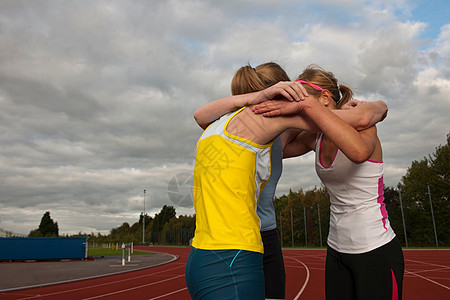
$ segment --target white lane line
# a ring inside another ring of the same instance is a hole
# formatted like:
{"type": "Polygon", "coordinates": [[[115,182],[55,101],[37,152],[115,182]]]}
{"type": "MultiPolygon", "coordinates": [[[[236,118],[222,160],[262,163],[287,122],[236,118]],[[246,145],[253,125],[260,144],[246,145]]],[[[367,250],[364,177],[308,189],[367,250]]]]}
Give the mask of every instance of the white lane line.
{"type": "MultiPolygon", "coordinates": [[[[442,273],[447,272],[448,272],[448,268],[437,268],[439,269],[434,269],[418,270],[413,270],[414,274],[425,273],[430,272],[441,273],[442,270],[442,273]]],[[[444,279],[449,279],[448,277],[444,279]]],[[[412,272],[411,270],[410,272],[412,272]]]]}
{"type": "Polygon", "coordinates": [[[426,262],[420,261],[409,259],[405,259],[405,262],[413,262],[422,264],[427,265],[439,267],[450,269],[450,267],[448,266],[426,262]]]}
{"type": "MultiPolygon", "coordinates": [[[[120,282],[132,281],[133,280],[140,278],[148,277],[163,273],[181,268],[183,268],[183,277],[184,275],[184,270],[185,264],[181,264],[183,265],[154,273],[142,275],[130,278],[120,279],[122,280],[117,280],[113,282],[109,282],[93,285],[86,286],[78,288],[67,290],[56,292],[45,294],[40,294],[35,296],[23,298],[18,299],[20,300],[24,300],[28,299],[39,298],[61,294],[68,293],[72,293],[77,291],[89,289],[93,288],[97,288],[103,286],[111,285],[115,285],[120,282]]],[[[106,276],[101,276],[104,277],[106,276]]],[[[90,279],[92,278],[87,278],[90,279]]]]}
{"type": "Polygon", "coordinates": [[[186,288],[188,287],[174,291],[173,292],[158,296],[158,297],[151,298],[148,300],[153,300],[162,298],[173,294],[181,292],[188,289],[186,288]]]}
{"type": "Polygon", "coordinates": [[[184,274],[180,275],[178,275],[170,278],[151,283],[130,288],[121,290],[118,291],[105,294],[87,298],[82,299],[85,300],[96,299],[109,296],[118,294],[133,290],[134,290],[149,286],[164,282],[176,279],[182,277],[184,277],[184,274]]]}
{"type": "MultiPolygon", "coordinates": [[[[169,256],[172,256],[171,260],[153,265],[147,266],[131,269],[110,273],[105,273],[91,276],[60,281],[33,285],[19,287],[8,289],[1,290],[0,292],[8,292],[20,290],[25,289],[38,288],[50,286],[54,285],[65,284],[80,281],[95,279],[103,277],[122,274],[130,272],[138,271],[143,270],[150,268],[159,266],[173,262],[179,259],[179,256],[169,254],[169,256]]],[[[34,297],[29,298],[20,298],[23,299],[30,299],[34,297]]],[[[159,253],[158,251],[154,253],[159,253]]]]}
{"type": "Polygon", "coordinates": [[[287,257],[294,260],[298,262],[303,265],[307,273],[306,276],[306,278],[302,287],[298,293],[293,300],[298,300],[300,296],[303,292],[307,285],[309,281],[310,273],[308,267],[301,261],[292,257],[287,257]]]}
{"type": "Polygon", "coordinates": [[[450,290],[450,287],[446,286],[435,281],[423,276],[417,274],[413,272],[407,271],[405,271],[405,274],[411,274],[418,277],[428,281],[444,288],[448,290],[450,290]]]}

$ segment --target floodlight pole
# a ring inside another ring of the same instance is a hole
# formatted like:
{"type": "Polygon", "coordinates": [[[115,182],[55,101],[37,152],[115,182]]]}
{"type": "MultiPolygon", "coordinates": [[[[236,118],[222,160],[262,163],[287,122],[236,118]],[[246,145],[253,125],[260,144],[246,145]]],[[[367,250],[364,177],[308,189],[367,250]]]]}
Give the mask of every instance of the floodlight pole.
{"type": "Polygon", "coordinates": [[[144,201],[143,206],[144,206],[143,213],[143,217],[142,221],[143,223],[143,227],[142,240],[143,246],[145,243],[145,197],[146,191],[144,188],[143,192],[144,196],[143,203],[144,201]]]}
{"type": "Polygon", "coordinates": [[[283,246],[283,237],[282,222],[282,213],[280,209],[280,243],[282,248],[283,246]]]}
{"type": "Polygon", "coordinates": [[[306,217],[306,207],[304,207],[304,218],[305,234],[305,246],[307,246],[307,232],[306,217]]]}
{"type": "Polygon", "coordinates": [[[292,209],[290,210],[291,216],[291,230],[292,244],[293,249],[294,247],[294,239],[293,224],[293,214],[292,209]]]}
{"type": "Polygon", "coordinates": [[[433,209],[431,196],[430,187],[431,186],[427,185],[428,189],[429,200],[430,202],[430,206],[432,217],[433,226],[434,230],[435,237],[436,247],[440,247],[438,245],[438,240],[436,227],[435,222],[433,209]]]}
{"type": "Polygon", "coordinates": [[[318,202],[317,206],[318,208],[318,215],[319,229],[320,243],[320,247],[322,247],[322,237],[321,228],[320,213],[320,207],[318,202]]]}
{"type": "Polygon", "coordinates": [[[406,227],[405,223],[404,214],[402,203],[401,191],[399,188],[399,196],[401,212],[403,225],[405,241],[406,245],[406,247],[408,247],[408,243],[406,231],[406,227]]]}

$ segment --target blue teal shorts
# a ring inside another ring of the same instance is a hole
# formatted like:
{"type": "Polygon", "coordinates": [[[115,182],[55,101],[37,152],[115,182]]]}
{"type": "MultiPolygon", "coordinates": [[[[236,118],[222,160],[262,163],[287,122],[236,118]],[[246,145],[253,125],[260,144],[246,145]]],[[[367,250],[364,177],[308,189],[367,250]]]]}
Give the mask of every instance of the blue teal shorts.
{"type": "Polygon", "coordinates": [[[252,299],[265,299],[263,264],[262,262],[263,254],[255,252],[240,250],[203,250],[192,247],[191,251],[186,264],[185,277],[187,286],[192,299],[231,299],[235,300],[239,299],[243,300],[252,299]]]}

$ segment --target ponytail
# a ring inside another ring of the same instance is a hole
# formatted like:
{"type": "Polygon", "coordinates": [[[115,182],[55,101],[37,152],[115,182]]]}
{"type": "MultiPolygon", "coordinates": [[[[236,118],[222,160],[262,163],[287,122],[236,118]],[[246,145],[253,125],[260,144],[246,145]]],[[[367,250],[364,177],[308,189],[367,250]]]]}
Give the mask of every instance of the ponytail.
{"type": "Polygon", "coordinates": [[[262,90],[266,87],[260,79],[255,69],[248,65],[240,68],[235,74],[232,80],[231,89],[232,95],[236,95],[249,93],[262,90]]]}
{"type": "Polygon", "coordinates": [[[241,67],[235,74],[232,80],[231,87],[232,95],[236,95],[249,93],[263,90],[281,81],[290,81],[289,77],[283,69],[277,64],[273,62],[269,62],[256,66],[258,67],[254,68],[249,65],[241,67]]]}
{"type": "MultiPolygon", "coordinates": [[[[316,85],[320,87],[329,91],[332,97],[336,104],[336,107],[339,109],[353,97],[353,93],[351,89],[347,86],[342,84],[338,85],[338,81],[332,72],[326,71],[316,64],[313,64],[308,66],[298,78],[299,80],[303,80],[316,85]]],[[[305,85],[305,89],[307,89],[308,93],[314,96],[319,96],[321,92],[308,85],[305,85]]]]}
{"type": "Polygon", "coordinates": [[[339,109],[345,104],[353,98],[353,92],[348,86],[344,85],[340,84],[342,85],[339,85],[339,91],[341,95],[341,98],[339,99],[335,99],[337,106],[338,110],[339,109]]]}

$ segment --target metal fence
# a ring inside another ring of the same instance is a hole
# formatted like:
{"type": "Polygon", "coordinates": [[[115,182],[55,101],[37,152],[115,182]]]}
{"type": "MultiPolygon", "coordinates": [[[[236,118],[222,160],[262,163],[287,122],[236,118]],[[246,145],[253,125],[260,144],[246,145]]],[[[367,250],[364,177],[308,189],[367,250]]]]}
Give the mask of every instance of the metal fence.
{"type": "Polygon", "coordinates": [[[160,232],[152,232],[151,235],[150,242],[154,245],[167,245],[190,246],[190,241],[194,235],[195,228],[179,228],[177,229],[168,230],[160,232]]]}

